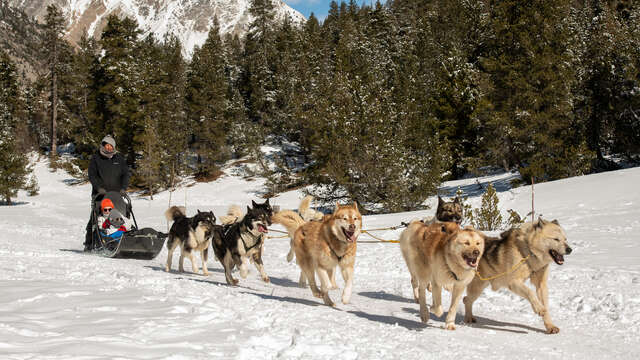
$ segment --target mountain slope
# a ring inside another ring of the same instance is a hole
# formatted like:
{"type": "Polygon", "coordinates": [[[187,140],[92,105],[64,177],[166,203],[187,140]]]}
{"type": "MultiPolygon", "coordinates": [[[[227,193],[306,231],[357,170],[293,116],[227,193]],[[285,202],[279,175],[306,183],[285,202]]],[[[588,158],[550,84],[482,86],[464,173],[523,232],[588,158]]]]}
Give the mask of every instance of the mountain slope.
{"type": "Polygon", "coordinates": [[[25,78],[31,79],[35,78],[36,73],[43,70],[43,61],[41,51],[41,47],[42,41],[40,36],[41,26],[31,19],[23,12],[8,6],[4,1],[0,5],[0,49],[6,52],[17,66],[19,73],[24,75],[25,78]]]}
{"type": "MultiPolygon", "coordinates": [[[[208,31],[216,16],[220,24],[222,34],[245,34],[252,19],[249,13],[250,0],[201,0],[197,1],[179,0],[47,0],[43,1],[33,0],[9,0],[9,4],[23,10],[29,15],[43,21],[47,6],[51,4],[57,5],[63,12],[67,19],[68,39],[72,42],[77,42],[85,30],[94,37],[99,37],[109,15],[129,16],[137,21],[144,34],[154,33],[161,40],[165,34],[175,34],[181,41],[187,55],[191,54],[194,46],[202,45],[206,39],[208,31]]],[[[288,6],[281,0],[274,0],[278,20],[287,18],[296,23],[305,20],[302,15],[288,6]]]]}

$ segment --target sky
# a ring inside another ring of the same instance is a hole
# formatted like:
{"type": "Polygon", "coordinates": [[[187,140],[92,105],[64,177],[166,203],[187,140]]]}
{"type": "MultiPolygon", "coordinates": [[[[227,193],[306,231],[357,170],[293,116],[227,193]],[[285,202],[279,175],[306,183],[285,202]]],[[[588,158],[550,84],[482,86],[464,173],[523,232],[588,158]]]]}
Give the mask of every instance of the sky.
{"type": "Polygon", "coordinates": [[[331,0],[284,0],[288,5],[303,14],[307,19],[313,11],[317,19],[323,20],[325,18],[326,18],[331,0]]]}
{"type": "MultiPolygon", "coordinates": [[[[283,0],[286,4],[298,11],[307,18],[309,17],[312,12],[321,21],[325,19],[328,13],[329,7],[332,0],[283,0]]],[[[357,3],[360,4],[370,4],[373,0],[358,0],[357,3]]],[[[339,3],[343,0],[335,0],[339,3]]]]}

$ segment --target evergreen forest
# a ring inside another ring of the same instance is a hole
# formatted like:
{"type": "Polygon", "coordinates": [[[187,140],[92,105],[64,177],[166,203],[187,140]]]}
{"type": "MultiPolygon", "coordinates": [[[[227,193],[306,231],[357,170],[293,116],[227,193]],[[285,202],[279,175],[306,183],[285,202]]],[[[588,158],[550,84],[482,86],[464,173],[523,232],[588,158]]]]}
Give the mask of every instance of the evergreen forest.
{"type": "Polygon", "coordinates": [[[48,152],[54,159],[61,144],[74,143],[74,164],[84,169],[105,134],[113,134],[133,173],[132,186],[152,194],[172,187],[180,177],[192,176],[201,181],[216,179],[227,160],[247,158],[261,165],[273,193],[305,185],[316,185],[312,193],[321,201],[355,200],[365,211],[405,211],[419,208],[426,197],[436,194],[439,183],[492,167],[519,171],[525,182],[542,182],[617,168],[620,161],[640,163],[640,3],[633,1],[593,0],[393,0],[365,5],[356,1],[332,2],[328,16],[320,22],[313,14],[303,24],[276,21],[271,0],[252,0],[250,11],[254,20],[245,36],[221,36],[219,23],[212,26],[205,43],[188,59],[177,37],[144,37],[134,19],[111,16],[99,39],[84,36],[77,45],[64,40],[64,20],[60,9],[49,6],[45,23],[38,25],[38,51],[23,51],[25,61],[44,65],[32,76],[24,76],[16,66],[16,56],[0,49],[0,174],[21,180],[6,186],[13,189],[26,185],[26,154],[31,149],[48,152]],[[275,169],[264,164],[262,145],[284,145],[275,169]]]}

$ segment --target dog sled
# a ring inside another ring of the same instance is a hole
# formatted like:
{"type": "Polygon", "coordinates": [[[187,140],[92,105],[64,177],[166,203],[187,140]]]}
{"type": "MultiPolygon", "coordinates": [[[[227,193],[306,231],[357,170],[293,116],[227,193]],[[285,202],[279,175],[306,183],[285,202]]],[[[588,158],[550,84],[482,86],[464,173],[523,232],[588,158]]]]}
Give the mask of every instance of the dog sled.
{"type": "Polygon", "coordinates": [[[110,258],[124,258],[131,259],[150,260],[156,257],[162,249],[166,238],[168,234],[163,233],[150,228],[139,228],[132,207],[130,198],[126,193],[123,197],[117,192],[107,192],[105,195],[99,194],[92,199],[91,220],[93,247],[94,252],[110,258]],[[127,231],[120,231],[110,235],[103,231],[98,221],[101,211],[100,204],[105,198],[111,200],[115,209],[129,221],[127,231]]]}

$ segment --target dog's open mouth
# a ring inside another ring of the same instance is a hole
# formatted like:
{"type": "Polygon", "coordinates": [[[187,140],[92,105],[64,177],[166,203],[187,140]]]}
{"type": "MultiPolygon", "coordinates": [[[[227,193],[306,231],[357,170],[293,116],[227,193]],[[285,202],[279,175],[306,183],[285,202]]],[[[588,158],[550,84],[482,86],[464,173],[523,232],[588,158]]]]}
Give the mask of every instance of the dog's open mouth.
{"type": "Polygon", "coordinates": [[[257,224],[258,231],[262,233],[267,233],[268,231],[268,229],[265,225],[261,224],[257,224]]]}
{"type": "Polygon", "coordinates": [[[342,228],[342,230],[348,242],[353,242],[356,240],[355,231],[348,230],[344,228],[342,228]]]}
{"type": "Polygon", "coordinates": [[[478,264],[478,257],[476,256],[471,256],[462,254],[464,255],[462,256],[464,260],[469,267],[476,268],[478,264]]]}
{"type": "Polygon", "coordinates": [[[556,263],[556,264],[561,265],[564,263],[564,258],[562,254],[560,254],[554,250],[552,249],[548,251],[550,255],[556,263]]]}

